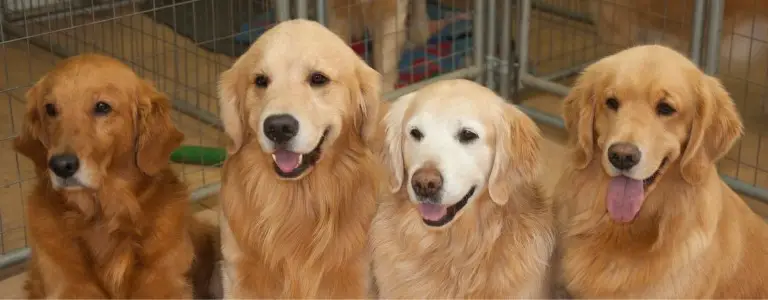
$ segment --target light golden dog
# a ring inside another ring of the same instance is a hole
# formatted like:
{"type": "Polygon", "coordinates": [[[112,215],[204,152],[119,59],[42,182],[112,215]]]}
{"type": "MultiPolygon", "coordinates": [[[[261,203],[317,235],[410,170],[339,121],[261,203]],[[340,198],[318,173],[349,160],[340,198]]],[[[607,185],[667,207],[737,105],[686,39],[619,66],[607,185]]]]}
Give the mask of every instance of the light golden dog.
{"type": "Polygon", "coordinates": [[[368,294],[370,257],[367,242],[367,235],[375,210],[380,177],[378,159],[367,146],[377,130],[377,122],[368,121],[379,114],[380,75],[366,64],[337,36],[314,21],[294,20],[281,23],[269,30],[221,76],[220,89],[221,116],[227,133],[232,139],[231,155],[224,167],[221,194],[224,291],[227,298],[362,298],[368,294]]]}
{"type": "Polygon", "coordinates": [[[555,245],[553,217],[550,204],[543,196],[537,181],[540,131],[531,119],[486,88],[468,80],[448,80],[439,82],[402,97],[393,104],[384,120],[386,127],[386,161],[391,165],[393,195],[382,201],[372,226],[371,237],[374,260],[373,267],[379,293],[382,298],[478,298],[549,298],[549,260],[555,245]]]}
{"type": "Polygon", "coordinates": [[[650,45],[631,48],[600,60],[586,69],[565,100],[563,116],[570,135],[570,162],[554,192],[558,223],[562,226],[561,260],[560,271],[565,288],[573,297],[692,298],[768,298],[768,226],[718,176],[715,164],[742,134],[742,123],[731,98],[716,79],[704,74],[684,56],[666,47],[650,45]]]}
{"type": "Polygon", "coordinates": [[[192,219],[189,207],[187,186],[180,181],[169,167],[169,154],[183,141],[183,134],[171,123],[169,101],[148,82],[137,77],[129,67],[112,58],[90,54],[67,58],[37,82],[27,93],[27,110],[22,131],[14,142],[15,150],[34,161],[38,182],[27,203],[27,219],[32,251],[26,287],[29,298],[190,298],[194,295],[209,299],[208,280],[212,277],[217,229],[192,219]]]}

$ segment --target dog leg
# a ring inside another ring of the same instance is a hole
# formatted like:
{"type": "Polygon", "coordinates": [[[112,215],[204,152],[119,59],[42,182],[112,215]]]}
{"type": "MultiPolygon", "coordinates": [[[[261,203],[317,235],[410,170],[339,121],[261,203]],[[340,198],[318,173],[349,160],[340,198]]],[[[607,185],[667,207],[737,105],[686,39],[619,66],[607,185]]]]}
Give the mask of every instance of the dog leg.
{"type": "Polygon", "coordinates": [[[333,32],[341,38],[345,43],[349,44],[351,41],[350,21],[350,16],[352,7],[346,6],[336,2],[337,1],[330,1],[326,4],[328,7],[328,14],[327,27],[333,32]]]}
{"type": "Polygon", "coordinates": [[[399,0],[391,4],[396,5],[396,13],[391,16],[386,16],[374,26],[373,35],[374,46],[373,52],[374,68],[382,74],[383,78],[382,92],[387,92],[393,90],[399,78],[399,73],[398,66],[406,35],[402,32],[405,28],[405,24],[409,5],[409,0],[399,0]]]}
{"type": "Polygon", "coordinates": [[[408,39],[412,44],[421,46],[425,44],[429,38],[431,34],[429,26],[430,21],[427,10],[427,0],[418,0],[416,1],[411,1],[411,10],[408,16],[409,35],[408,39]]]}

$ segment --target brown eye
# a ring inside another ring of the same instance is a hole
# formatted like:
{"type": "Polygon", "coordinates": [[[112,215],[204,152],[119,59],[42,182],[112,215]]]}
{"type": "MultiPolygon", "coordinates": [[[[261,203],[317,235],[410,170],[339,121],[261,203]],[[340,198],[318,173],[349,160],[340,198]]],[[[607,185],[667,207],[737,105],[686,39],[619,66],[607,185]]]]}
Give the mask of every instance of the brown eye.
{"type": "Polygon", "coordinates": [[[313,72],[310,76],[309,81],[311,86],[316,87],[320,87],[325,85],[329,82],[329,78],[325,75],[319,72],[313,72]]]}
{"type": "Polygon", "coordinates": [[[58,112],[55,105],[51,103],[47,103],[49,104],[45,104],[44,109],[45,107],[46,114],[51,117],[56,117],[58,112]]]}
{"type": "Polygon", "coordinates": [[[411,137],[417,141],[418,141],[422,140],[424,136],[422,132],[418,129],[416,128],[412,128],[409,133],[411,137]]]}
{"type": "Polygon", "coordinates": [[[675,113],[676,113],[676,111],[672,106],[665,102],[661,102],[657,104],[656,109],[657,114],[661,116],[669,116],[675,113]]]}
{"type": "Polygon", "coordinates": [[[470,143],[478,139],[479,137],[476,133],[471,131],[468,129],[461,129],[457,135],[457,138],[461,144],[466,144],[470,143]]]}
{"type": "Polygon", "coordinates": [[[98,116],[103,116],[108,114],[112,111],[112,107],[108,104],[102,101],[100,101],[95,104],[94,109],[94,114],[98,116]]]}
{"type": "Polygon", "coordinates": [[[620,105],[617,99],[613,97],[611,97],[606,100],[606,106],[610,109],[616,111],[619,109],[620,105]]]}
{"type": "Polygon", "coordinates": [[[270,80],[266,75],[257,75],[254,81],[254,83],[257,87],[261,88],[265,88],[269,86],[270,80]]]}

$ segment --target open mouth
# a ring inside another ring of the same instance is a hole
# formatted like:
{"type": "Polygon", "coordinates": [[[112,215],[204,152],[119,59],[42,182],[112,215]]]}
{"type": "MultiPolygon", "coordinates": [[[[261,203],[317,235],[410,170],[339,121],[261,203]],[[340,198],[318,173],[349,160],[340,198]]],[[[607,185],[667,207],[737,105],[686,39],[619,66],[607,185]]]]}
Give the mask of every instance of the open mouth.
{"type": "Polygon", "coordinates": [[[634,179],[621,175],[612,177],[608,185],[608,189],[606,197],[606,207],[609,215],[614,221],[621,222],[629,222],[635,219],[644,201],[647,188],[654,184],[658,178],[662,173],[667,162],[667,158],[664,158],[655,172],[649,177],[643,180],[634,179]]]}
{"type": "Polygon", "coordinates": [[[423,222],[427,225],[433,227],[440,227],[452,221],[458,212],[464,207],[475,192],[476,186],[473,186],[461,200],[455,204],[450,206],[446,206],[438,204],[426,203],[420,203],[418,206],[419,212],[421,213],[423,222]]]}
{"type": "Polygon", "coordinates": [[[275,171],[280,177],[289,179],[298,177],[304,173],[308,169],[316,164],[322,154],[321,148],[330,130],[326,129],[316,147],[310,152],[305,154],[297,153],[283,149],[277,149],[272,155],[275,171]]]}
{"type": "Polygon", "coordinates": [[[667,158],[665,157],[655,172],[649,177],[643,180],[643,184],[646,188],[652,184],[653,184],[660,174],[665,166],[667,162],[667,158]]]}

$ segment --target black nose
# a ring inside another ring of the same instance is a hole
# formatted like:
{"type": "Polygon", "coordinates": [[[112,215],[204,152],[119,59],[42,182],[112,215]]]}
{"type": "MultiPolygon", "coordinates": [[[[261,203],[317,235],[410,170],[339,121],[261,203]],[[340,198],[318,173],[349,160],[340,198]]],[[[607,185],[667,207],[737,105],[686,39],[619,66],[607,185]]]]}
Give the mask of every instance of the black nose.
{"type": "Polygon", "coordinates": [[[627,143],[617,143],[610,146],[608,150],[608,158],[613,166],[620,170],[627,170],[633,167],[638,164],[641,158],[641,153],[637,146],[627,143]]]}
{"type": "Polygon", "coordinates": [[[428,167],[416,171],[413,175],[411,181],[412,186],[415,194],[421,197],[428,198],[434,198],[442,188],[443,179],[440,173],[437,169],[428,167]]]}
{"type": "Polygon", "coordinates": [[[286,114],[279,114],[267,117],[264,121],[263,130],[267,138],[276,143],[285,143],[291,140],[293,137],[297,135],[299,128],[299,122],[293,116],[286,114]]]}
{"type": "Polygon", "coordinates": [[[62,178],[69,178],[77,172],[79,168],[79,160],[77,156],[69,154],[59,154],[51,157],[49,161],[49,168],[58,176],[62,178]]]}

